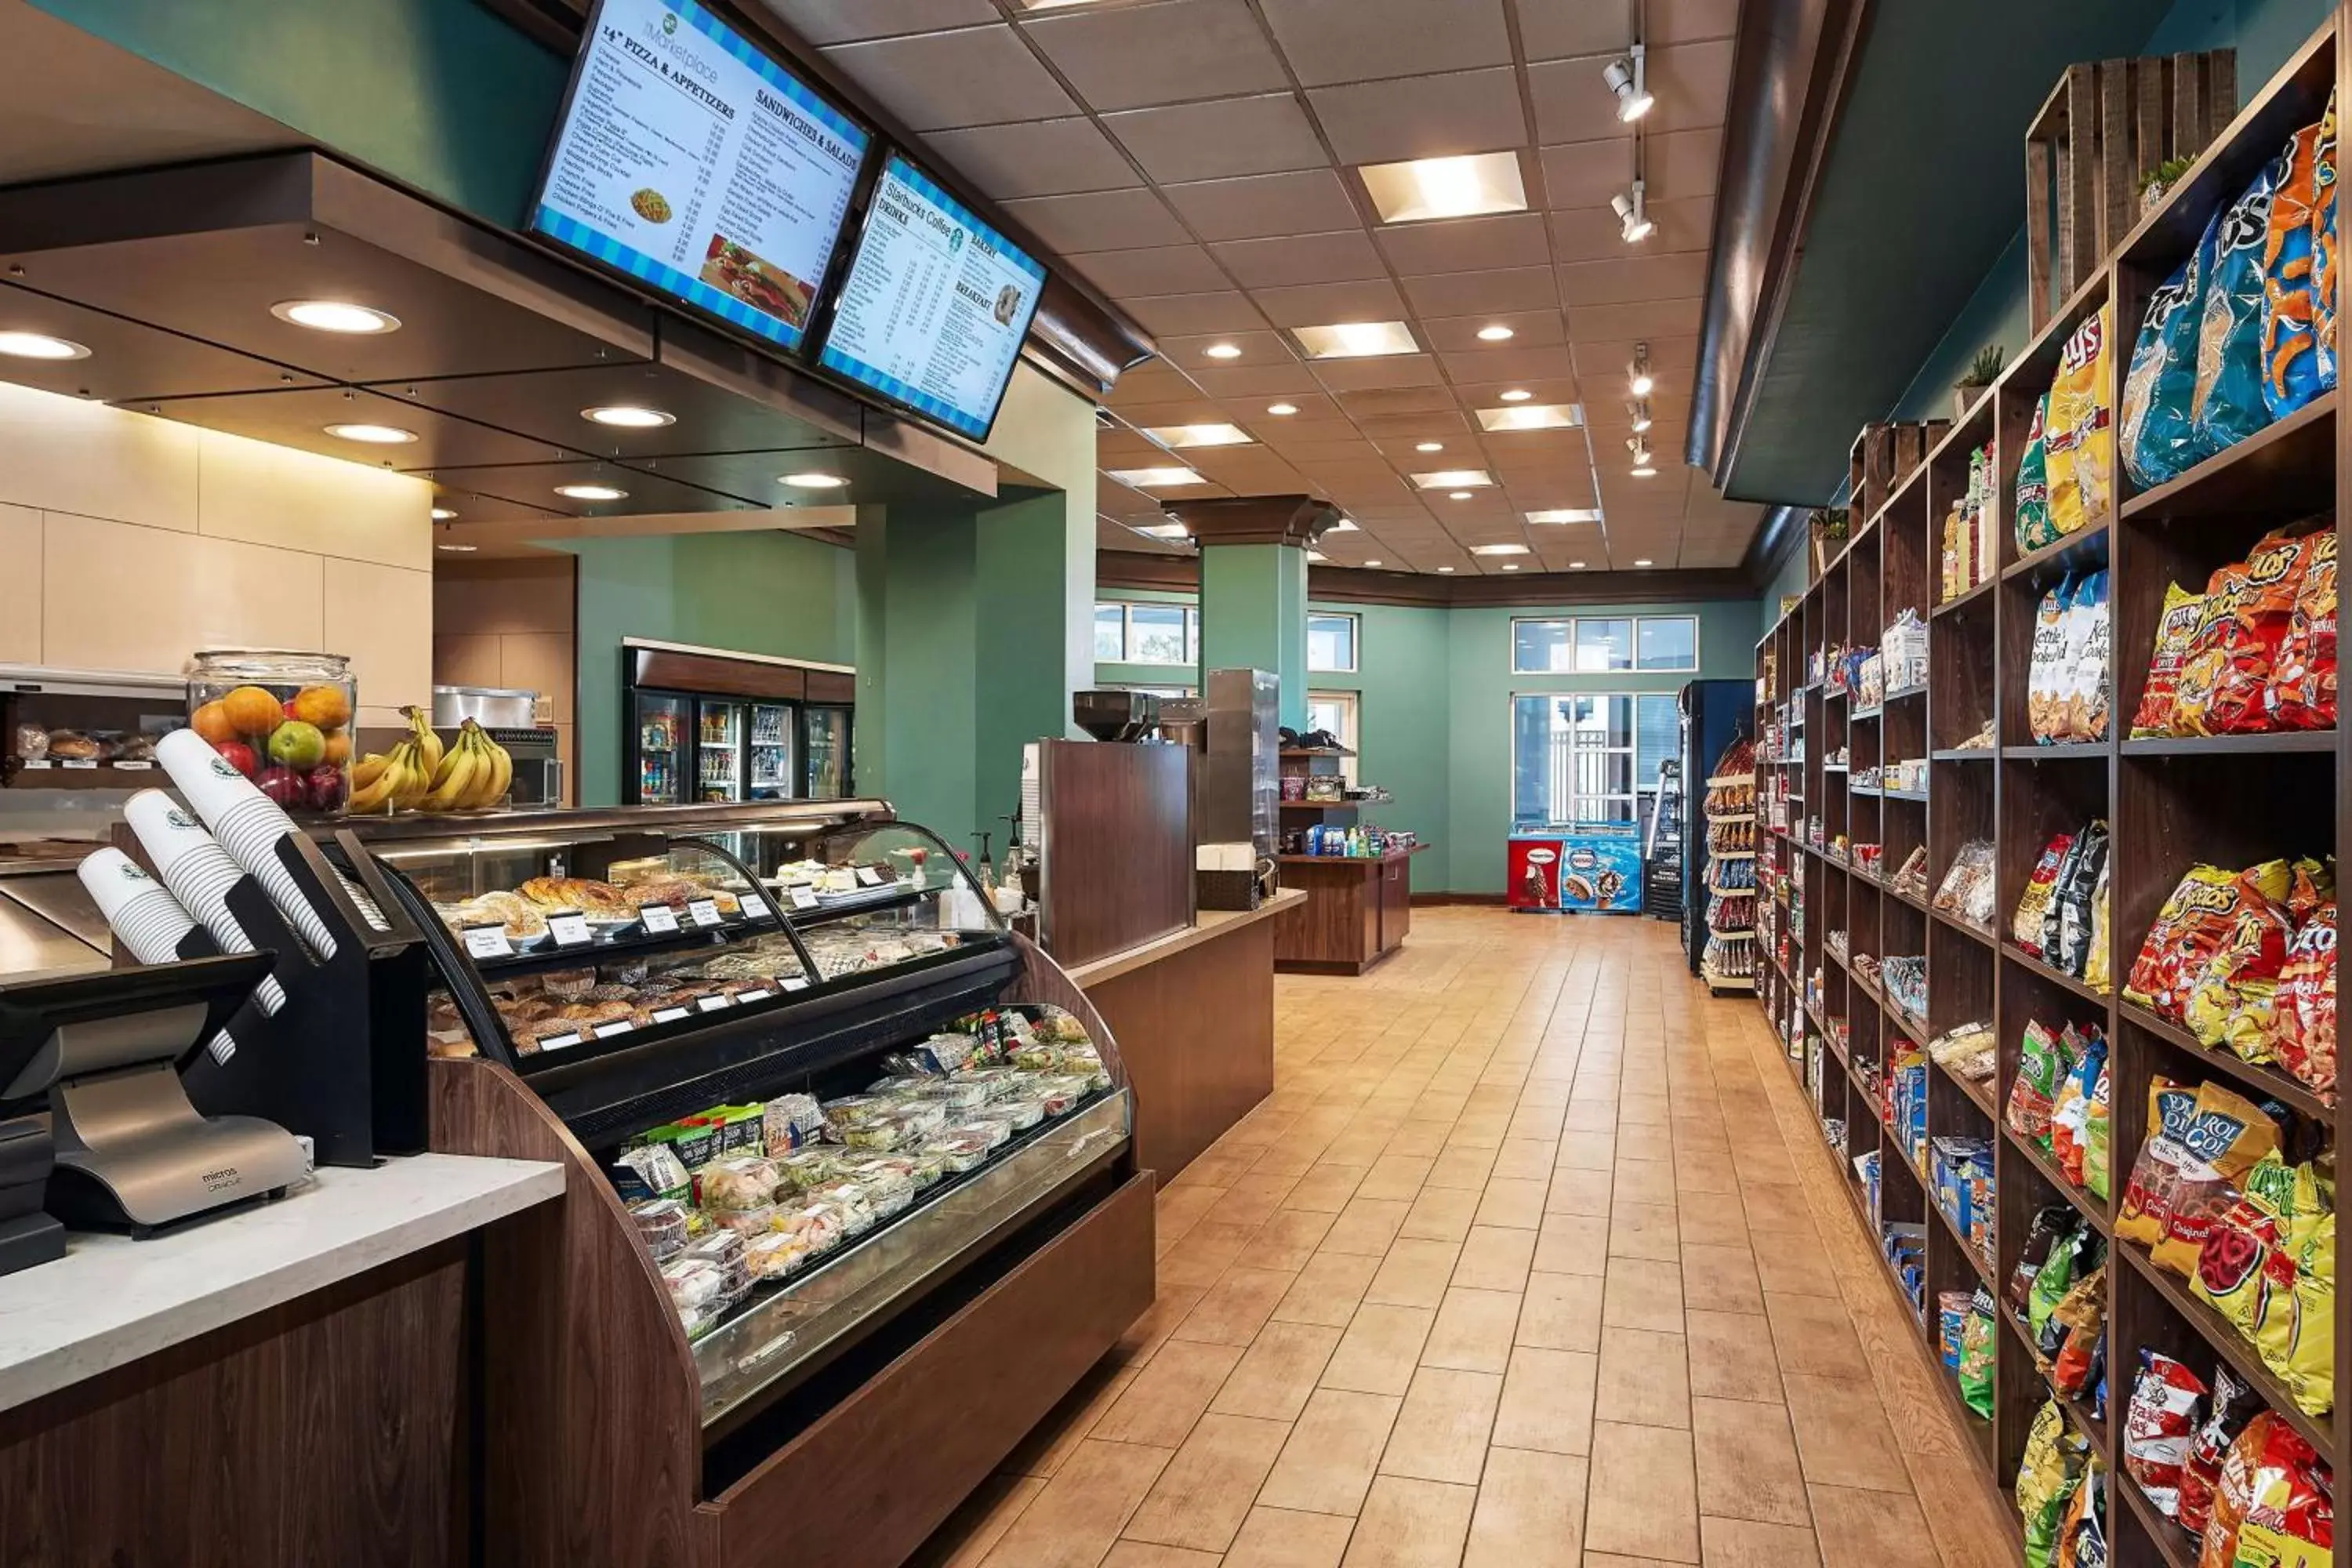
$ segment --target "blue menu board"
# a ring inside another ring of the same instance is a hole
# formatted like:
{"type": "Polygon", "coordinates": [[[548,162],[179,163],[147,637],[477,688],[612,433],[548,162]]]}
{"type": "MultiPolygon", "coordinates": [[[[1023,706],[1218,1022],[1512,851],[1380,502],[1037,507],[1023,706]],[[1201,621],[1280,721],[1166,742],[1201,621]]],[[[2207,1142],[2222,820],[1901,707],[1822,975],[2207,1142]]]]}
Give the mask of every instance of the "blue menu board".
{"type": "Polygon", "coordinates": [[[884,166],[821,354],[824,366],[908,409],[975,440],[987,438],[1042,293],[1047,270],[897,153],[884,166]]]}
{"type": "Polygon", "coordinates": [[[530,226],[708,315],[791,349],[800,346],[837,243],[871,137],[784,68],[691,0],[601,0],[588,27],[530,226]]]}

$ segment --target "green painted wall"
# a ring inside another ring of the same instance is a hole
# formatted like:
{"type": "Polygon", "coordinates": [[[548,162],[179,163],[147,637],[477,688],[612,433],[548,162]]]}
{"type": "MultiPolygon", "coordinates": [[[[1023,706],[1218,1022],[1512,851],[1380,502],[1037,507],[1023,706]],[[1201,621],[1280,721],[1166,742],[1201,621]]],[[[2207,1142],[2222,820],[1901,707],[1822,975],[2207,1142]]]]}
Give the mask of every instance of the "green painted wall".
{"type": "Polygon", "coordinates": [[[1201,552],[1201,654],[1205,669],[1252,668],[1274,672],[1280,679],[1280,722],[1295,728],[1303,727],[1306,706],[1306,658],[1307,564],[1302,548],[1270,543],[1204,545],[1201,552]]]}
{"type": "Polygon", "coordinates": [[[550,544],[578,556],[578,739],[581,767],[578,798],[583,806],[620,803],[624,732],[621,642],[634,637],[846,665],[856,658],[855,568],[851,552],[824,542],[776,531],[557,541],[550,544]]]}
{"type": "Polygon", "coordinates": [[[570,61],[533,42],[473,0],[32,0],[38,8],[282,122],[320,145],[496,224],[517,227],[525,216],[570,70],[570,61]]]}
{"type": "Polygon", "coordinates": [[[979,695],[983,684],[975,658],[979,603],[974,594],[978,542],[971,513],[860,508],[856,531],[856,653],[858,696],[856,764],[859,793],[884,795],[904,817],[933,828],[954,847],[965,847],[975,813],[979,695]]]}

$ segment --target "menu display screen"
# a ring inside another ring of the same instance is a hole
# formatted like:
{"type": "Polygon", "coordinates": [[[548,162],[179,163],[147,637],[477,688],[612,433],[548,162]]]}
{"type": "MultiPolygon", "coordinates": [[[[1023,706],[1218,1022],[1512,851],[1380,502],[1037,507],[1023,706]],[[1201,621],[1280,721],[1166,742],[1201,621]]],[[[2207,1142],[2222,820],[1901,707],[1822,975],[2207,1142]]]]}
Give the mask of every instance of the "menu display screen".
{"type": "Polygon", "coordinates": [[[842,289],[821,356],[824,366],[975,441],[987,438],[1044,288],[1047,270],[895,153],[885,165],[870,203],[866,224],[842,289]]]}
{"type": "Polygon", "coordinates": [[[792,350],[802,344],[871,138],[799,79],[692,0],[602,0],[587,30],[530,226],[694,308],[792,350]]]}

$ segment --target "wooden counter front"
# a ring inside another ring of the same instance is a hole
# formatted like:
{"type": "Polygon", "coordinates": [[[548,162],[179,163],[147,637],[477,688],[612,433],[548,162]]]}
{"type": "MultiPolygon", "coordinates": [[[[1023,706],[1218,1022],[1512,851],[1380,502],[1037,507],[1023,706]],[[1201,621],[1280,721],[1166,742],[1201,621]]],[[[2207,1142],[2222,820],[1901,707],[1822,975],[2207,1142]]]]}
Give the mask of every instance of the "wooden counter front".
{"type": "Polygon", "coordinates": [[[1135,1093],[1137,1163],[1166,1183],[1273,1090],[1275,933],[1278,923],[1307,900],[1287,888],[1255,911],[1201,911],[1192,928],[1070,971],[1117,1038],[1135,1093]]]}
{"type": "Polygon", "coordinates": [[[1411,858],[1430,847],[1423,845],[1373,858],[1280,856],[1285,888],[1303,890],[1307,898],[1277,921],[1275,934],[1276,968],[1286,972],[1360,975],[1401,948],[1411,924],[1411,858]]]}

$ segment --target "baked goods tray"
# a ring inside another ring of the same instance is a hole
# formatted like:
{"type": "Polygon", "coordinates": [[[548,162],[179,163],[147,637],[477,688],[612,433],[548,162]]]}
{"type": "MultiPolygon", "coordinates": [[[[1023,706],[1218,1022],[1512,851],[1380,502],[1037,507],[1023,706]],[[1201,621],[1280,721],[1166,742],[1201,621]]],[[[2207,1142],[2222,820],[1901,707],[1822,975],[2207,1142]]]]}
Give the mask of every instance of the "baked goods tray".
{"type": "MultiPolygon", "coordinates": [[[[561,944],[551,939],[503,956],[469,955],[486,979],[566,969],[621,958],[632,953],[673,951],[698,941],[709,943],[782,931],[774,919],[721,918],[717,925],[698,925],[681,918],[675,930],[650,932],[635,921],[624,925],[591,921],[589,942],[561,944]]],[[[464,935],[453,932],[453,940],[464,945],[464,935]]]]}
{"type": "Polygon", "coordinates": [[[955,1272],[1116,1156],[1129,1142],[1132,1129],[1131,1097],[1118,1087],[1009,1142],[986,1165],[928,1189],[912,1207],[831,1257],[825,1263],[775,1288],[760,1287],[734,1315],[692,1344],[702,1393],[701,1418],[707,1436],[715,1436],[845,1352],[937,1281],[955,1272]]]}
{"type": "Polygon", "coordinates": [[[864,887],[845,892],[814,892],[815,905],[808,908],[792,902],[791,883],[785,878],[761,878],[761,882],[777,894],[777,906],[799,921],[828,915],[890,906],[920,890],[904,879],[870,887],[864,887]]]}

